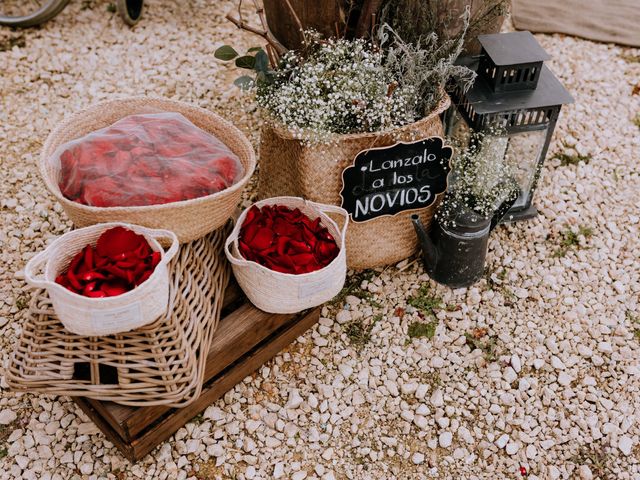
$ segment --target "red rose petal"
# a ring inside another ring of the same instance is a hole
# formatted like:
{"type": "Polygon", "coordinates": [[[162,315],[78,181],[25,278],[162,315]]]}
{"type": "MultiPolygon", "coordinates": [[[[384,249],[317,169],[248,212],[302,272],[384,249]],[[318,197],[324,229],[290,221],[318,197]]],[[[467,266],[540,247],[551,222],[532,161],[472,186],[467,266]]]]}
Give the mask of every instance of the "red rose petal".
{"type": "Polygon", "coordinates": [[[120,295],[129,291],[129,289],[125,283],[119,282],[108,282],[101,285],[101,291],[105,293],[108,297],[120,295]]]}
{"type": "Polygon", "coordinates": [[[151,255],[150,267],[153,269],[160,263],[161,259],[161,253],[156,251],[154,251],[151,255]]]}
{"type": "Polygon", "coordinates": [[[248,211],[241,229],[238,247],[241,254],[247,259],[258,263],[275,271],[293,274],[300,274],[315,271],[329,264],[338,254],[339,250],[333,237],[321,223],[320,216],[312,220],[298,209],[293,209],[280,205],[267,205],[260,208],[254,206],[248,211]]]}
{"type": "Polygon", "coordinates": [[[107,294],[104,292],[100,290],[98,290],[94,291],[88,292],[84,295],[91,298],[102,298],[107,297],[107,294]]]}
{"type": "Polygon", "coordinates": [[[246,243],[254,250],[263,250],[271,246],[273,241],[274,233],[270,228],[263,227],[258,229],[254,237],[246,243]]]}
{"type": "Polygon", "coordinates": [[[96,247],[97,254],[116,260],[122,259],[123,254],[134,251],[142,246],[140,244],[147,243],[143,236],[123,227],[117,226],[102,233],[97,242],[96,247]]]}

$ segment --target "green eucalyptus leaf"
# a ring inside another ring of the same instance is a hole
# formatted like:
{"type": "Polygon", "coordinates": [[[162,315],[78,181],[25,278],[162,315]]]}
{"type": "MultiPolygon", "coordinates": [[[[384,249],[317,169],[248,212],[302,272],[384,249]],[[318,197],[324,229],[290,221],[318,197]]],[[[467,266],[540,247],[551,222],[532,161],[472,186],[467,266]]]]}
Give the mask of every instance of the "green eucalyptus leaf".
{"type": "Polygon", "coordinates": [[[251,53],[256,52],[263,51],[262,47],[253,47],[247,50],[249,51],[246,52],[251,53]]]}
{"type": "Polygon", "coordinates": [[[269,60],[267,54],[262,50],[257,52],[255,56],[255,64],[254,69],[259,72],[267,72],[269,65],[269,60]]]}
{"type": "Polygon", "coordinates": [[[217,49],[214,53],[214,57],[221,60],[226,61],[232,60],[239,55],[232,47],[227,45],[223,45],[217,49]]]}
{"type": "Polygon", "coordinates": [[[257,73],[256,78],[256,83],[261,84],[259,83],[264,83],[267,81],[267,77],[265,73],[261,71],[257,73]]]}
{"type": "Polygon", "coordinates": [[[255,66],[256,62],[256,61],[255,57],[248,55],[244,56],[243,56],[236,58],[235,63],[236,66],[240,68],[249,69],[253,70],[255,66]]]}
{"type": "Polygon", "coordinates": [[[249,76],[245,75],[245,76],[238,77],[234,82],[234,85],[243,90],[246,90],[252,88],[254,84],[254,79],[249,76]]]}

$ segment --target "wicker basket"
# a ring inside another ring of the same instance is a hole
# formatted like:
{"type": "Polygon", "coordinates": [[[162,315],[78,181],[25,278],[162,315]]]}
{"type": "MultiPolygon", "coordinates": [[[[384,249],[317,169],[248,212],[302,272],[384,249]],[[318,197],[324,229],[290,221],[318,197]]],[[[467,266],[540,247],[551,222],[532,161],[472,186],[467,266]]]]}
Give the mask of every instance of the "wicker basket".
{"type": "Polygon", "coordinates": [[[339,293],[345,283],[346,273],[346,258],[345,239],[348,222],[348,213],[340,207],[319,204],[294,197],[277,197],[255,203],[258,208],[267,205],[281,205],[293,208],[299,208],[303,213],[312,218],[321,217],[321,222],[333,236],[340,250],[338,255],[328,266],[313,272],[299,275],[282,273],[271,270],[255,262],[246,260],[240,253],[238,247],[238,237],[249,208],[245,210],[239,218],[234,229],[225,244],[225,252],[231,264],[235,278],[250,301],[261,310],[271,313],[294,313],[323,304],[339,293]],[[343,217],[344,221],[341,229],[327,214],[329,212],[343,217]]]}
{"type": "Polygon", "coordinates": [[[102,102],[72,115],[51,132],[44,145],[39,165],[46,186],[62,205],[66,213],[76,226],[80,227],[109,222],[125,222],[153,228],[163,228],[175,232],[181,243],[192,241],[224,225],[232,216],[239,202],[243,189],[254,172],[256,163],[254,150],[245,135],[228,122],[217,115],[204,109],[176,101],[156,98],[136,97],[102,102]],[[237,183],[220,192],[195,199],[159,205],[124,207],[97,207],[84,205],[65,198],[61,193],[58,182],[58,170],[49,160],[60,145],[112,124],[125,117],[133,114],[156,113],[162,111],[179,112],[198,127],[216,136],[238,156],[244,168],[244,175],[237,183]]]}
{"type": "Polygon", "coordinates": [[[116,335],[97,337],[76,335],[65,329],[56,316],[46,290],[37,290],[31,301],[28,314],[6,371],[7,382],[12,389],[19,391],[36,391],[48,394],[86,397],[135,406],[165,405],[175,407],[184,407],[200,397],[205,371],[206,359],[213,335],[217,327],[230,272],[222,251],[224,241],[230,229],[226,227],[198,240],[182,246],[170,266],[169,311],[155,322],[139,329],[116,335]]]}
{"type": "Polygon", "coordinates": [[[155,230],[123,223],[107,223],[75,230],[61,236],[30,260],[25,268],[25,280],[32,286],[47,289],[57,316],[63,325],[71,332],[81,335],[101,336],[125,332],[149,324],[166,312],[169,292],[167,265],[178,251],[178,240],[174,233],[166,230],[155,230]],[[144,236],[152,250],[161,252],[161,259],[149,278],[134,289],[121,295],[105,298],[90,298],[74,293],[55,282],[55,278],[66,269],[73,258],[87,245],[95,245],[101,234],[107,230],[117,226],[124,227],[144,236]],[[165,251],[158,240],[168,239],[172,245],[165,251]],[[40,277],[36,272],[44,265],[44,275],[40,277]]]}
{"type": "MultiPolygon", "coordinates": [[[[391,145],[400,141],[412,141],[418,138],[443,135],[443,128],[439,115],[447,109],[450,103],[449,97],[444,95],[443,100],[430,115],[414,123],[390,132],[341,135],[334,144],[305,145],[289,132],[268,123],[263,127],[260,151],[260,165],[258,183],[258,198],[267,198],[285,195],[295,196],[326,204],[341,205],[342,171],[353,163],[355,156],[363,150],[391,145]]],[[[431,207],[378,218],[362,223],[351,222],[346,241],[348,266],[355,269],[370,268],[395,263],[413,254],[418,248],[417,238],[410,219],[411,213],[418,213],[424,225],[428,227],[441,198],[441,193],[431,207]]]]}

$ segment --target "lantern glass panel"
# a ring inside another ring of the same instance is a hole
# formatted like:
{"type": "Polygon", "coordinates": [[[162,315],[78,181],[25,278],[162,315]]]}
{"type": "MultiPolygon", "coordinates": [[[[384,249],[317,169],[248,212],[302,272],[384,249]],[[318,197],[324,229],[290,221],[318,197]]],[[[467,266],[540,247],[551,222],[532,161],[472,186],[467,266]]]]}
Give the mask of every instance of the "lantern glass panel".
{"type": "Polygon", "coordinates": [[[541,154],[545,144],[547,133],[546,129],[535,130],[517,133],[513,133],[509,136],[509,140],[505,158],[520,188],[520,193],[512,208],[516,210],[526,208],[530,200],[531,191],[539,164],[541,154]]]}
{"type": "Polygon", "coordinates": [[[456,147],[462,150],[469,145],[472,131],[466,122],[456,108],[451,108],[447,111],[445,120],[446,130],[446,134],[451,140],[456,147]]]}

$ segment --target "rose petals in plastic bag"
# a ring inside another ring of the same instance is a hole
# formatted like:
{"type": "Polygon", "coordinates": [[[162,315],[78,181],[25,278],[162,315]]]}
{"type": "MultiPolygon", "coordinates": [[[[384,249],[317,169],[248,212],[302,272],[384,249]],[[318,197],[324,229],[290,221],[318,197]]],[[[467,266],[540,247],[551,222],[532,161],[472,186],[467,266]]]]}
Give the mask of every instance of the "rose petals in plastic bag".
{"type": "Polygon", "coordinates": [[[129,115],[110,126],[60,146],[50,161],[59,166],[59,188],[66,198],[87,205],[99,207],[155,205],[193,199],[219,192],[231,186],[242,178],[244,170],[239,158],[219,139],[197,127],[182,115],[174,112],[129,115]]]}

